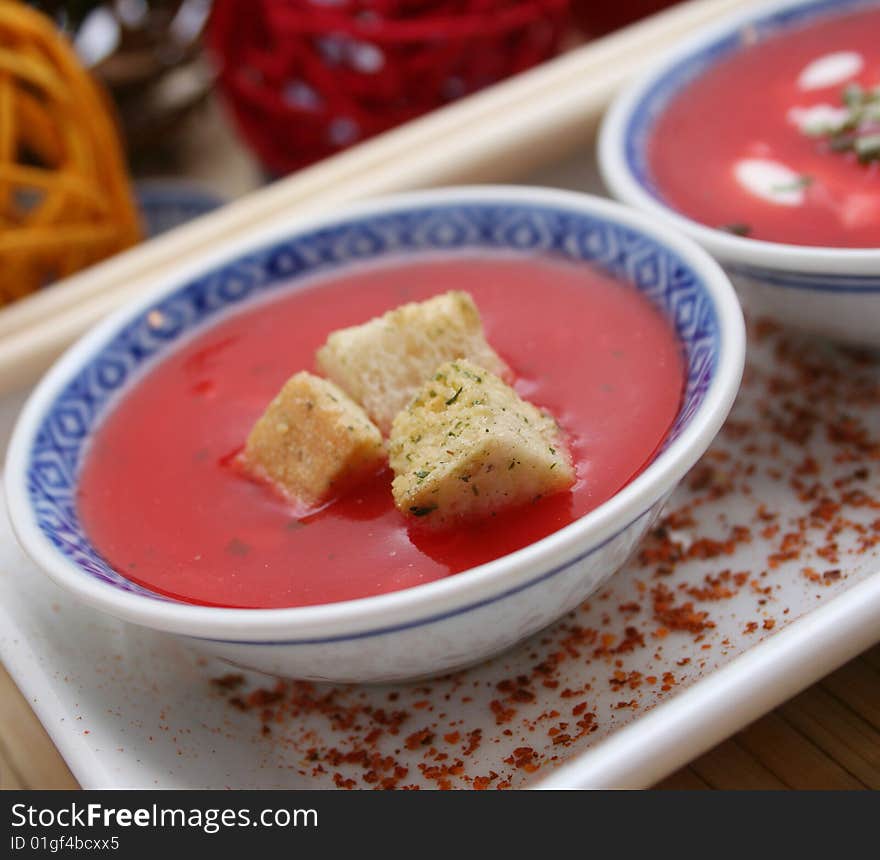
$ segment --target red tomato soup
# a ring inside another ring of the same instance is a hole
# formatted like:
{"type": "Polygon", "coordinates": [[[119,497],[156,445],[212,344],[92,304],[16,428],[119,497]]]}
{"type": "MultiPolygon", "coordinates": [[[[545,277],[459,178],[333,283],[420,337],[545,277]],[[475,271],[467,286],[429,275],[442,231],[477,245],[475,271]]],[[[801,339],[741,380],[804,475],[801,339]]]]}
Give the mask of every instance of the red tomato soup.
{"type": "Polygon", "coordinates": [[[659,191],[667,203],[698,222],[763,240],[806,245],[863,248],[880,248],[880,8],[880,4],[856,13],[814,21],[742,48],[705,72],[676,96],[658,118],[648,145],[648,166],[659,191]]]}
{"type": "Polygon", "coordinates": [[[509,257],[399,263],[336,276],[229,316],[180,347],[136,384],[99,427],[83,464],[78,502],[81,518],[94,544],[114,568],[154,591],[193,603],[240,607],[287,607],[331,602],[385,593],[440,579],[517,550],[563,527],[610,498],[647,464],[676,416],[683,392],[684,360],[677,336],[659,312],[634,289],[580,265],[509,257]],[[393,505],[388,471],[300,522],[271,489],[243,478],[229,463],[241,449],[251,427],[290,374],[313,367],[314,352],[334,329],[361,323],[407,301],[422,300],[452,287],[470,292],[480,308],[489,341],[516,372],[518,393],[554,413],[568,435],[576,463],[577,481],[573,490],[441,535],[410,527],[393,505]]]}

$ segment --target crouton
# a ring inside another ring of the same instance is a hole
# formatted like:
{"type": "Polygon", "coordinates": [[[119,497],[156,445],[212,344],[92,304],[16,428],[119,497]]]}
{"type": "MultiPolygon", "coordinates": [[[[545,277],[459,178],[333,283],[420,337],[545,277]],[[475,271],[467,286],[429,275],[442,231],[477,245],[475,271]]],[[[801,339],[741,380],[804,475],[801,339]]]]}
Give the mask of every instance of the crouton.
{"type": "Polygon", "coordinates": [[[385,435],[389,432],[394,416],[405,407],[417,390],[442,362],[464,357],[504,378],[511,372],[486,341],[477,307],[468,293],[452,291],[419,303],[406,304],[364,324],[332,333],[316,355],[318,368],[360,404],[385,435]]]}
{"type": "Polygon", "coordinates": [[[570,454],[555,419],[519,397],[516,392],[494,374],[464,359],[443,364],[393,422],[389,445],[390,464],[394,472],[392,487],[395,504],[403,513],[432,526],[447,527],[458,522],[485,517],[503,509],[566,490],[574,483],[575,475],[570,454]]]}
{"type": "Polygon", "coordinates": [[[383,465],[386,455],[382,435],[360,407],[333,383],[306,372],[299,372],[289,379],[250,431],[243,454],[243,466],[252,474],[271,483],[290,501],[303,511],[315,508],[366,476],[376,473],[383,465]]]}

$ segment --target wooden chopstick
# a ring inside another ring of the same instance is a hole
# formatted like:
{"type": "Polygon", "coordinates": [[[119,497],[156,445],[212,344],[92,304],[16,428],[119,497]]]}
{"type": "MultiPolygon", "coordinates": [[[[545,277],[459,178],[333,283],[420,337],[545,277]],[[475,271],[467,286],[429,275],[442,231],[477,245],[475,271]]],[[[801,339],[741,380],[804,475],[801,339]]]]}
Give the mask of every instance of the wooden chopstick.
{"type": "Polygon", "coordinates": [[[258,230],[277,217],[330,211],[346,202],[380,194],[452,183],[497,181],[513,179],[591,143],[591,134],[605,107],[621,84],[683,35],[730,12],[761,0],[692,0],[607,37],[591,42],[539,67],[430,114],[250,194],[188,224],[94,266],[16,304],[0,313],[0,393],[30,384],[64,348],[115,307],[146,290],[156,277],[229,240],[258,230]]]}

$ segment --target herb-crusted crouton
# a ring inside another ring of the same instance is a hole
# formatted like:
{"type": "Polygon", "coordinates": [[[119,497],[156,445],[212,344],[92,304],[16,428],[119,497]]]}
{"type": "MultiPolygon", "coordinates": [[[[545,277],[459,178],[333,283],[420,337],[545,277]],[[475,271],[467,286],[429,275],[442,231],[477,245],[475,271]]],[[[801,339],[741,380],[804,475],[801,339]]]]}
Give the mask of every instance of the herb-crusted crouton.
{"type": "Polygon", "coordinates": [[[328,500],[360,479],[376,472],[383,464],[386,454],[381,434],[362,409],[333,383],[306,372],[299,372],[289,379],[251,430],[245,446],[243,460],[245,468],[257,477],[269,481],[299,508],[310,509],[328,500]]]}
{"type": "Polygon", "coordinates": [[[508,368],[486,341],[478,310],[470,295],[464,292],[452,291],[421,302],[406,304],[364,324],[332,333],[316,355],[318,368],[361,405],[386,436],[396,414],[408,403],[416,391],[441,363],[458,358],[466,358],[502,377],[510,373],[508,368]]]}
{"type": "Polygon", "coordinates": [[[395,503],[402,512],[433,526],[446,527],[465,520],[480,518],[569,488],[575,480],[571,457],[555,419],[523,400],[497,376],[464,359],[443,364],[393,422],[390,440],[390,463],[395,475],[392,486],[395,503]]]}

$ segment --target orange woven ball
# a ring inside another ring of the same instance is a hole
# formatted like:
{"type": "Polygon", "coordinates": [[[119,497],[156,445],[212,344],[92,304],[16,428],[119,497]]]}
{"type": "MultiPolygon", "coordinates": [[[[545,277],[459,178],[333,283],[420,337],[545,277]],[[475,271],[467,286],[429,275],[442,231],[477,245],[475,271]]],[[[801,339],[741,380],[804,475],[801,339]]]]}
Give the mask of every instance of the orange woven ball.
{"type": "Polygon", "coordinates": [[[80,65],[72,49],[48,18],[19,3],[0,2],[0,268],[0,305],[5,304],[135,243],[141,232],[116,129],[103,94],[80,65]]]}

